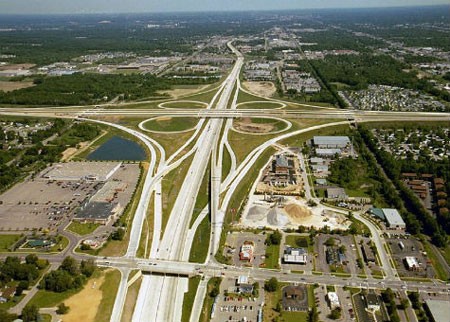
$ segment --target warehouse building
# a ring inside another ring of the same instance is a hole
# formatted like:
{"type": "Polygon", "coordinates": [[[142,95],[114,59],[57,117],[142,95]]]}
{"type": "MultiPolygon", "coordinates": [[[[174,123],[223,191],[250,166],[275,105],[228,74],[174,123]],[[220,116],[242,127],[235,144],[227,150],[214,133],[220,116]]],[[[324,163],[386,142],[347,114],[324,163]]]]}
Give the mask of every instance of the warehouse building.
{"type": "Polygon", "coordinates": [[[386,222],[386,227],[389,229],[401,230],[405,230],[406,229],[406,225],[398,211],[396,209],[388,208],[375,208],[371,209],[371,214],[377,217],[386,222]]]}
{"type": "Polygon", "coordinates": [[[339,148],[344,148],[349,146],[350,145],[350,141],[349,137],[345,136],[314,136],[313,139],[313,144],[315,147],[328,149],[339,148]]]}

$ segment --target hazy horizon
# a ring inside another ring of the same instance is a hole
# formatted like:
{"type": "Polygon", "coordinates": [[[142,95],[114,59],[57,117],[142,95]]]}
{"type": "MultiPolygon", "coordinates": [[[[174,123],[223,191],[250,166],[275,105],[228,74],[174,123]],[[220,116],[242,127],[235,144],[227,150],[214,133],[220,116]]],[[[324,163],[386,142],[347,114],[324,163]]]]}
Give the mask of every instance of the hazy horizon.
{"type": "Polygon", "coordinates": [[[220,0],[215,1],[207,0],[174,0],[163,3],[153,0],[131,0],[124,2],[120,0],[79,0],[75,2],[72,0],[62,0],[55,2],[52,0],[5,0],[0,3],[0,14],[106,14],[129,13],[155,13],[188,12],[259,11],[282,10],[317,9],[342,9],[408,7],[426,6],[449,5],[448,0],[432,0],[428,1],[420,0],[345,0],[338,1],[334,0],[316,0],[312,5],[310,1],[300,0],[280,0],[275,2],[271,0],[230,0],[226,1],[220,0]]]}

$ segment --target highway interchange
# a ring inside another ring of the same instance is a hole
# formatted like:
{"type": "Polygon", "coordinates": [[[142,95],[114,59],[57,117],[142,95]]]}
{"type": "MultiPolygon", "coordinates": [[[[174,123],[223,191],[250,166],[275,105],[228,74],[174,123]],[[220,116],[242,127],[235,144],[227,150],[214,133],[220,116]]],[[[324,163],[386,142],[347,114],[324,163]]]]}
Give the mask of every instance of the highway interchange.
{"type": "Polygon", "coordinates": [[[389,287],[400,290],[408,289],[429,292],[448,293],[448,286],[440,281],[426,282],[404,282],[399,279],[384,248],[381,233],[377,227],[356,212],[355,217],[368,226],[378,250],[382,267],[385,274],[384,279],[333,276],[329,274],[315,275],[310,272],[295,274],[289,272],[261,269],[238,268],[217,263],[212,255],[218,251],[226,210],[239,184],[266,149],[284,139],[313,130],[344,124],[379,121],[450,121],[449,113],[368,112],[315,107],[310,105],[306,110],[264,109],[239,109],[237,102],[238,90],[245,91],[240,85],[239,76],[245,58],[229,42],[228,46],[237,58],[233,69],[217,90],[216,94],[205,109],[154,109],[101,106],[93,108],[79,107],[57,108],[0,108],[0,115],[52,116],[97,122],[115,127],[130,134],[145,144],[150,153],[150,162],[132,224],[127,252],[123,257],[96,259],[98,265],[118,268],[122,275],[111,318],[112,322],[120,322],[125,304],[129,274],[132,270],[139,269],[145,272],[131,321],[180,321],[184,294],[187,289],[189,276],[203,275],[191,315],[191,321],[198,321],[208,279],[214,276],[235,277],[239,275],[247,275],[256,280],[264,280],[274,276],[285,282],[329,284],[341,286],[380,288],[389,287]],[[329,123],[283,133],[265,142],[251,151],[239,165],[228,141],[228,133],[232,126],[233,119],[241,117],[309,118],[330,119],[329,123]],[[147,117],[164,116],[183,116],[200,118],[194,133],[173,155],[167,156],[164,148],[144,132],[143,122],[139,125],[140,131],[95,118],[114,115],[147,117]],[[211,189],[209,206],[212,224],[210,248],[206,263],[202,264],[189,263],[188,259],[195,233],[195,229],[204,217],[208,215],[208,207],[203,210],[191,229],[190,224],[198,192],[209,162],[211,163],[211,189]],[[161,183],[164,176],[191,156],[193,160],[175,201],[166,227],[162,233],[162,206],[161,183]],[[146,215],[150,206],[154,209],[154,219],[152,240],[148,258],[136,258],[146,215]],[[221,180],[223,154],[226,149],[231,157],[231,169],[225,180],[221,180]],[[181,153],[193,144],[188,153],[181,153]]]}

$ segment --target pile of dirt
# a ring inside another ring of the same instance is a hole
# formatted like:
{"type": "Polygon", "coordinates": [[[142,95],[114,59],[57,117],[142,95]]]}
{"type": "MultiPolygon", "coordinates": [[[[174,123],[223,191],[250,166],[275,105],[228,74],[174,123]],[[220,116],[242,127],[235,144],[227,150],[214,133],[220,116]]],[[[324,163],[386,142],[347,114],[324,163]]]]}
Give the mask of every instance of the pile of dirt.
{"type": "Polygon", "coordinates": [[[238,121],[236,121],[234,125],[236,129],[237,129],[244,132],[257,133],[266,133],[271,132],[274,128],[275,127],[271,124],[259,123],[252,123],[252,122],[251,118],[243,118],[238,121]]]}
{"type": "Polygon", "coordinates": [[[265,97],[270,97],[274,95],[276,91],[276,87],[274,83],[272,82],[256,82],[250,81],[252,82],[244,82],[244,86],[248,88],[249,91],[254,93],[257,95],[265,97]]]}
{"type": "Polygon", "coordinates": [[[308,217],[312,216],[312,212],[310,210],[303,206],[301,206],[297,204],[287,204],[284,209],[287,214],[293,219],[304,219],[308,217]]]}

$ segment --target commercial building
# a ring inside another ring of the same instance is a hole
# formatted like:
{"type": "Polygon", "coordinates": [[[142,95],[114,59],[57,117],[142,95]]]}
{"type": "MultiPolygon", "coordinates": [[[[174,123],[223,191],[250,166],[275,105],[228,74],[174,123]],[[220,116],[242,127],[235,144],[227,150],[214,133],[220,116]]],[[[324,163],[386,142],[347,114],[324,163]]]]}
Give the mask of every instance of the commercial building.
{"type": "Polygon", "coordinates": [[[366,308],[371,311],[376,311],[380,310],[380,301],[377,295],[372,291],[371,291],[365,296],[365,300],[366,308]]]}
{"type": "Polygon", "coordinates": [[[333,157],[337,155],[339,156],[342,154],[342,150],[338,148],[316,148],[315,151],[316,155],[319,156],[329,158],[333,157]]]}
{"type": "Polygon", "coordinates": [[[450,303],[449,301],[441,300],[431,300],[429,299],[424,302],[426,303],[425,307],[428,312],[432,322],[446,322],[449,320],[450,314],[450,303]]]}
{"type": "Polygon", "coordinates": [[[409,271],[418,271],[422,270],[422,268],[416,257],[410,256],[408,256],[404,258],[404,262],[406,267],[409,271]]]}
{"type": "Polygon", "coordinates": [[[120,203],[98,202],[90,202],[81,207],[80,211],[78,211],[73,220],[85,223],[95,223],[105,225],[110,221],[112,217],[116,216],[120,210],[120,203]]]}
{"type": "Polygon", "coordinates": [[[314,136],[313,139],[313,144],[315,147],[322,148],[344,148],[350,145],[350,141],[349,137],[345,136],[314,136]]]}
{"type": "Polygon", "coordinates": [[[284,263],[291,264],[300,264],[304,265],[307,264],[308,260],[307,251],[303,248],[295,248],[289,247],[285,250],[283,258],[284,263]]]}
{"type": "Polygon", "coordinates": [[[237,292],[243,294],[252,294],[254,288],[252,284],[249,283],[249,281],[248,276],[242,275],[243,276],[239,276],[237,280],[236,279],[237,292]]]}
{"type": "Polygon", "coordinates": [[[43,177],[49,180],[64,181],[77,181],[81,180],[92,181],[107,181],[120,167],[122,163],[120,162],[70,162],[66,163],[60,163],[56,164],[43,174],[43,177]]]}
{"type": "Polygon", "coordinates": [[[336,292],[328,292],[327,295],[327,299],[329,303],[329,305],[332,310],[336,308],[340,307],[340,304],[338,296],[336,292]]]}
{"type": "Polygon", "coordinates": [[[364,260],[367,262],[365,263],[374,263],[376,262],[375,255],[371,247],[365,243],[361,246],[361,248],[364,260]]]}
{"type": "Polygon", "coordinates": [[[240,249],[239,258],[241,261],[245,261],[252,262],[253,260],[254,247],[254,243],[250,241],[245,241],[243,245],[242,245],[240,249]]]}
{"type": "Polygon", "coordinates": [[[388,229],[404,230],[406,229],[406,225],[399,213],[396,209],[386,208],[374,208],[372,209],[371,210],[371,214],[385,221],[388,229]]]}

